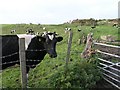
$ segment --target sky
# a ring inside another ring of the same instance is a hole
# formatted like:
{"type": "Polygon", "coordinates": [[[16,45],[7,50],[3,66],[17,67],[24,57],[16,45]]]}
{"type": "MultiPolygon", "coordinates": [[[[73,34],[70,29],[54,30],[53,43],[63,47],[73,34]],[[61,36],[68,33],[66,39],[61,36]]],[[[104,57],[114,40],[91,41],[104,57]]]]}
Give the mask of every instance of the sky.
{"type": "Polygon", "coordinates": [[[98,19],[109,19],[118,18],[118,4],[119,0],[0,0],[0,24],[7,24],[24,23],[32,23],[49,24],[61,24],[70,20],[79,19],[87,19],[91,18],[98,19]]]}

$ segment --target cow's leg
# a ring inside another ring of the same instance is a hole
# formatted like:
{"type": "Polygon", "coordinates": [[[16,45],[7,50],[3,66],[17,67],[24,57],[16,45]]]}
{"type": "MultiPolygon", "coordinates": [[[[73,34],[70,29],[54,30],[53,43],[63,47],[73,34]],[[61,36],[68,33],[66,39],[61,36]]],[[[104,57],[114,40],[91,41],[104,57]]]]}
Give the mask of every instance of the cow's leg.
{"type": "Polygon", "coordinates": [[[27,75],[30,69],[30,67],[26,66],[26,71],[27,75]]]}
{"type": "Polygon", "coordinates": [[[29,88],[28,85],[28,77],[29,77],[28,73],[30,69],[30,67],[26,66],[26,70],[27,82],[27,88],[29,88]]]}

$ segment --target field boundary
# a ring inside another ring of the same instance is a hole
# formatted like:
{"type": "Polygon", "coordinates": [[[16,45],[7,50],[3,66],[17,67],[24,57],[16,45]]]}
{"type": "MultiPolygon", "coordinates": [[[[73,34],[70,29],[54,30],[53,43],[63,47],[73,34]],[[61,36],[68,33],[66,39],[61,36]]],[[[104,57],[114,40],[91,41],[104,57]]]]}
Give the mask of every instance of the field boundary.
{"type": "MultiPolygon", "coordinates": [[[[28,75],[26,69],[27,63],[26,65],[27,61],[41,61],[39,60],[26,59],[26,53],[25,55],[26,51],[33,52],[33,51],[36,52],[48,50],[49,49],[37,50],[31,50],[33,49],[29,50],[25,50],[25,38],[19,38],[19,52],[16,52],[5,56],[1,56],[0,59],[1,59],[13,56],[14,55],[19,54],[19,60],[13,61],[2,63],[0,65],[1,67],[4,63],[4,65],[9,64],[20,63],[20,69],[21,83],[21,87],[23,88],[27,88],[28,86],[28,75]]],[[[71,31],[69,31],[68,44],[67,42],[68,46],[67,52],[66,55],[67,53],[66,58],[66,68],[67,68],[70,56],[71,50],[72,40],[73,36],[73,32],[71,31]]],[[[36,64],[31,65],[34,66],[36,66],[36,64]]],[[[52,49],[54,48],[49,48],[52,49]]]]}
{"type": "Polygon", "coordinates": [[[104,81],[105,80],[112,85],[119,89],[120,89],[120,60],[119,62],[120,58],[120,46],[116,46],[107,44],[99,43],[94,42],[94,43],[96,50],[96,52],[101,56],[98,56],[99,64],[98,69],[99,67],[102,73],[103,77],[104,81]],[[113,60],[114,58],[114,62],[113,60]],[[114,49],[116,50],[113,50],[114,49]]]}

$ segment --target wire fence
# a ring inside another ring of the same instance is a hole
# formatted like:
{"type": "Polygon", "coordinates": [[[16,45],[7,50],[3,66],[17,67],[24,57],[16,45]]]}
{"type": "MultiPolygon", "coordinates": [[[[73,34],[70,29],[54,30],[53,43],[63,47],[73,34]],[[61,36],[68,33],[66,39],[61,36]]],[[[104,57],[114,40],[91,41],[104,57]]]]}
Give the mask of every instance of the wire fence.
{"type": "MultiPolygon", "coordinates": [[[[3,65],[10,64],[19,63],[21,61],[19,60],[12,60],[14,61],[10,60],[12,61],[8,61],[6,62],[0,63],[1,67],[3,65]]],[[[4,56],[0,57],[1,59],[5,59],[13,56],[19,54],[19,52],[17,52],[4,56]]],[[[48,49],[38,50],[34,50],[30,49],[32,50],[26,50],[26,52],[40,52],[48,50],[48,49]]],[[[30,61],[34,61],[35,62],[36,61],[37,62],[42,60],[36,60],[28,59],[30,60],[26,59],[26,62],[30,61]]],[[[52,49],[54,48],[50,48],[52,49]]],[[[49,49],[49,50],[50,50],[50,49],[49,49]]]]}
{"type": "MultiPolygon", "coordinates": [[[[3,65],[15,63],[19,63],[20,61],[21,60],[16,60],[14,61],[10,61],[2,63],[0,65],[3,65]]],[[[8,58],[13,56],[17,54],[19,54],[19,52],[18,52],[4,56],[0,57],[2,59],[8,58]]],[[[65,55],[66,56],[66,53],[68,52],[61,52],[63,53],[59,53],[56,58],[62,59],[64,58],[62,57],[60,58],[61,55],[65,55]]],[[[45,49],[41,50],[26,50],[27,53],[27,51],[31,52],[35,52],[46,51],[48,49],[45,49]]],[[[28,62],[32,61],[31,62],[33,61],[36,62],[34,61],[38,62],[42,60],[37,59],[39,60],[27,59],[26,58],[26,62],[30,61],[28,62]]],[[[74,54],[78,54],[82,52],[77,51],[71,51],[71,55],[73,53],[74,54]]],[[[66,57],[64,57],[65,60],[66,57]]]]}
{"type": "Polygon", "coordinates": [[[1,66],[4,65],[10,64],[19,63],[21,61],[17,60],[15,61],[5,62],[0,64],[1,66]]]}
{"type": "Polygon", "coordinates": [[[4,56],[0,57],[1,58],[5,58],[10,57],[14,55],[19,54],[19,52],[17,52],[4,56]]]}
{"type": "MultiPolygon", "coordinates": [[[[16,60],[12,61],[13,60],[9,61],[8,61],[0,64],[1,66],[4,65],[9,64],[20,63],[20,60],[16,60]]],[[[56,45],[66,44],[64,43],[68,44],[68,40],[66,39],[70,39],[68,37],[70,36],[66,34],[62,37],[64,37],[65,41],[61,42],[58,44],[56,45]]],[[[8,58],[13,56],[19,54],[19,52],[16,52],[14,53],[0,57],[2,59],[8,58]]],[[[25,50],[25,52],[40,52],[48,50],[51,50],[49,49],[43,49],[39,50],[35,49],[34,50],[30,49],[32,50],[25,50]]],[[[63,53],[60,52],[57,56],[56,58],[62,59],[66,59],[66,57],[64,57],[64,58],[59,56],[64,55],[66,56],[67,52],[67,50],[66,48],[66,52],[61,52],[63,53]]],[[[73,53],[74,54],[78,54],[82,52],[79,51],[71,50],[70,53],[72,54],[73,53]]],[[[26,59],[26,62],[32,62],[32,61],[36,62],[40,62],[42,60],[34,60],[28,59],[30,60],[26,59]]],[[[71,47],[74,48],[77,46],[75,45],[73,46],[71,47]]],[[[53,49],[52,47],[51,49],[53,49]]],[[[35,64],[34,66],[36,66],[35,64]]]]}
{"type": "MultiPolygon", "coordinates": [[[[0,64],[2,67],[2,65],[13,64],[19,63],[20,65],[21,80],[22,87],[25,88],[26,88],[27,83],[26,85],[27,81],[25,80],[27,79],[26,76],[26,71],[25,70],[26,66],[30,66],[28,65],[28,61],[29,63],[32,62],[40,62],[43,60],[38,60],[28,59],[25,57],[25,53],[30,52],[40,52],[52,49],[54,48],[46,49],[36,50],[38,49],[34,50],[30,49],[32,50],[25,50],[24,44],[25,46],[25,42],[23,39],[23,43],[20,38],[19,40],[19,52],[17,52],[4,56],[0,57],[1,59],[5,59],[11,57],[15,55],[19,55],[19,60],[17,60],[11,61],[13,60],[5,62],[4,62],[0,64]]],[[[60,53],[59,54],[57,58],[58,59],[64,59],[65,61],[66,58],[69,59],[69,55],[68,57],[62,57],[59,56],[64,54],[66,56],[67,54],[67,50],[66,52],[60,53]]],[[[65,37],[67,40],[68,37],[68,39],[68,40],[63,41],[65,42],[63,42],[56,45],[60,45],[66,42],[66,44],[68,44],[70,40],[69,39],[68,36],[69,37],[70,36],[65,35],[65,37]]],[[[36,64],[32,63],[31,65],[32,67],[36,67],[36,64]]],[[[69,45],[69,50],[72,54],[73,53],[75,52],[71,51],[70,50],[71,47],[69,45]]],[[[74,53],[78,53],[80,52],[76,52],[74,53]]]]}
{"type": "MultiPolygon", "coordinates": [[[[29,63],[31,63],[30,67],[31,66],[32,67],[36,67],[37,64],[35,63],[38,63],[42,61],[42,60],[37,59],[39,60],[33,59],[28,59],[25,57],[24,56],[23,54],[27,53],[28,52],[40,52],[52,49],[54,48],[46,49],[36,50],[38,49],[31,50],[33,49],[28,50],[22,49],[24,48],[22,45],[22,48],[19,48],[19,52],[12,53],[12,54],[0,57],[0,58],[5,59],[13,56],[18,54],[19,56],[19,60],[9,61],[10,62],[5,62],[1,64],[0,65],[15,64],[17,63],[20,64],[21,81],[22,87],[25,88],[27,87],[26,84],[27,86],[26,82],[27,84],[26,77],[26,73],[25,69],[26,70],[25,68],[28,66],[29,68],[29,63]],[[21,65],[24,63],[26,63],[25,65],[21,65]],[[24,61],[24,57],[26,59],[24,61]],[[20,50],[21,49],[23,50],[20,50]]],[[[71,46],[72,48],[76,48],[76,44],[72,45],[73,41],[72,43],[72,38],[71,33],[73,32],[69,32],[69,35],[66,35],[66,34],[63,36],[65,40],[62,42],[58,42],[60,43],[56,45],[60,45],[64,44],[68,45],[69,48],[64,51],[66,52],[58,52],[58,54],[56,58],[57,59],[62,59],[66,64],[67,65],[70,58],[70,55],[75,54],[79,55],[83,52],[81,51],[75,50],[71,50],[71,46]],[[70,38],[71,36],[71,40],[70,38]]],[[[26,42],[20,42],[22,43],[18,45],[20,46],[18,47],[21,47],[21,44],[24,45],[25,45],[24,43],[26,42]]],[[[49,58],[48,56],[47,58],[49,58]]]]}

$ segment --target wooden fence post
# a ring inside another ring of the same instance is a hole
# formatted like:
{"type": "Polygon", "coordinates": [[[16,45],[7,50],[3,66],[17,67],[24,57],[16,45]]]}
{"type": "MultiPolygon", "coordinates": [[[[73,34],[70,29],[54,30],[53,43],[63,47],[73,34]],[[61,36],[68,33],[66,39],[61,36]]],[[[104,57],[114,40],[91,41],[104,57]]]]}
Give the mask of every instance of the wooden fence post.
{"type": "Polygon", "coordinates": [[[25,52],[25,39],[23,38],[19,38],[19,52],[20,66],[21,76],[21,80],[22,88],[27,88],[27,80],[26,69],[26,65],[25,52]]]}
{"type": "Polygon", "coordinates": [[[69,35],[68,44],[67,54],[66,59],[66,65],[67,67],[68,63],[70,56],[70,51],[72,42],[73,32],[71,31],[69,31],[69,35]]]}
{"type": "Polygon", "coordinates": [[[93,33],[89,33],[87,36],[87,40],[85,48],[81,54],[81,57],[84,58],[88,58],[91,54],[92,46],[93,40],[92,36],[93,38],[93,33]]]}

